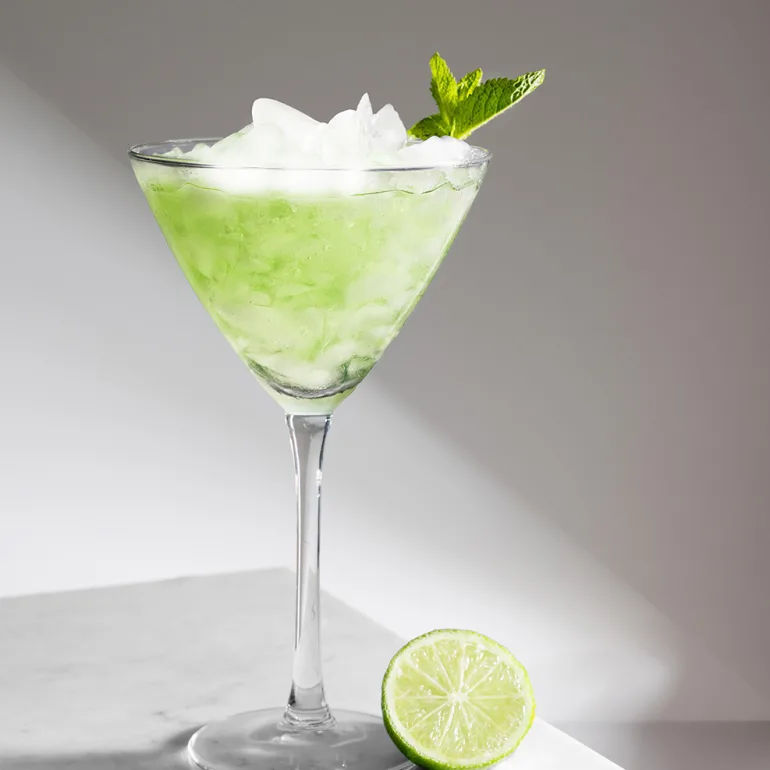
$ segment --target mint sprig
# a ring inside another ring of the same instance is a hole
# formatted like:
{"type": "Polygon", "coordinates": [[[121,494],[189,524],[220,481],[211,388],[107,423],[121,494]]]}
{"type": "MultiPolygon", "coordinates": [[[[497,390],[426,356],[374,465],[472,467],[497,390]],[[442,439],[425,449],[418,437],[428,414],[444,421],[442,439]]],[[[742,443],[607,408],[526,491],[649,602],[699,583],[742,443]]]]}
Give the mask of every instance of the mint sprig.
{"type": "Polygon", "coordinates": [[[464,140],[474,131],[514,105],[543,83],[545,75],[545,69],[527,73],[515,79],[495,78],[482,82],[483,73],[479,68],[465,75],[460,81],[456,80],[445,60],[436,52],[430,60],[431,78],[430,90],[440,112],[422,119],[408,131],[412,138],[423,140],[433,136],[450,136],[464,140]]]}

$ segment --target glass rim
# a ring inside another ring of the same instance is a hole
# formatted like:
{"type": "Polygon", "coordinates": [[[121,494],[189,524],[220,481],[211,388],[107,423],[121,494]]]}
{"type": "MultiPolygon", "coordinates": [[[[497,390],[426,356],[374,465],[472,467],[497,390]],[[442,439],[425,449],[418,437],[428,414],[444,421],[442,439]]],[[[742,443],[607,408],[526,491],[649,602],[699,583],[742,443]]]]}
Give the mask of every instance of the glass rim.
{"type": "Polygon", "coordinates": [[[412,172],[448,169],[474,168],[487,164],[493,155],[488,149],[470,144],[475,156],[468,160],[413,166],[380,166],[357,168],[348,168],[315,166],[285,167],[254,165],[231,165],[207,163],[175,157],[171,157],[145,152],[150,148],[168,147],[169,150],[182,144],[214,143],[226,137],[205,137],[201,138],[173,139],[156,142],[145,142],[131,146],[128,151],[129,157],[134,160],[170,167],[196,169],[275,171],[284,172],[328,172],[337,173],[412,172]]]}

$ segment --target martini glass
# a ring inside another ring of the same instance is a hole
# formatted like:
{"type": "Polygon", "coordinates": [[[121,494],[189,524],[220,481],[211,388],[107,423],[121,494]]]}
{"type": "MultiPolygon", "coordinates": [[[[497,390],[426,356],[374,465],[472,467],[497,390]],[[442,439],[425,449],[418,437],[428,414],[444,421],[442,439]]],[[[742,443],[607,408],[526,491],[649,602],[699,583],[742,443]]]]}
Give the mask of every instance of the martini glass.
{"type": "Polygon", "coordinates": [[[267,770],[390,770],[412,766],[391,742],[380,717],[351,711],[330,710],[325,698],[321,669],[319,569],[321,473],[324,445],[333,410],[354,390],[379,359],[425,291],[461,225],[479,189],[491,155],[475,148],[470,161],[425,168],[346,170],[216,166],[187,160],[182,154],[210,139],[173,141],[135,146],[129,152],[134,172],[170,248],[203,306],[259,382],[285,411],[294,460],[298,516],[295,645],[291,688],[286,706],[244,713],[204,726],[191,738],[188,749],[191,760],[205,770],[260,768],[267,770]]]}

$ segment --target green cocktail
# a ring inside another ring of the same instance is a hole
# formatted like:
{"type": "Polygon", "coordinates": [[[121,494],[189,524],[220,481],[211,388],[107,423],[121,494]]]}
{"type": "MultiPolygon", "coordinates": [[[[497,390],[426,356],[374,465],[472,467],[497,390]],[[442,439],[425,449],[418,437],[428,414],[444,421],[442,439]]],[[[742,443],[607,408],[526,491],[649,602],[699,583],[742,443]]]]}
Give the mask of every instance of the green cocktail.
{"type": "MultiPolygon", "coordinates": [[[[320,488],[323,447],[333,411],[371,370],[426,290],[476,196],[490,155],[451,138],[414,145],[417,163],[408,144],[395,159],[404,166],[348,167],[266,167],[217,163],[196,140],[137,146],[130,152],[134,171],[168,244],[202,304],[257,379],[284,408],[294,456],[298,514],[297,587],[294,664],[290,694],[285,708],[250,711],[201,727],[189,741],[191,761],[204,770],[234,770],[245,767],[282,770],[408,770],[414,768],[389,737],[381,717],[348,710],[331,711],[325,699],[320,656],[319,577],[320,488]]],[[[248,139],[261,130],[256,126],[239,138],[248,139]]],[[[211,153],[230,141],[213,144],[211,153]]]]}
{"type": "MultiPolygon", "coordinates": [[[[319,567],[322,460],[332,413],[372,369],[423,295],[470,208],[484,176],[491,154],[464,141],[474,130],[514,105],[543,82],[544,69],[514,79],[494,78],[484,81],[480,68],[457,80],[437,52],[431,59],[431,93],[439,110],[407,129],[391,104],[375,112],[367,93],[353,110],[344,110],[322,123],[286,104],[264,97],[253,101],[250,124],[221,140],[178,140],[132,146],[129,154],[136,176],[171,249],[199,299],[235,350],[269,393],[284,407],[293,453],[298,514],[296,615],[291,689],[285,707],[248,711],[203,726],[189,739],[188,757],[201,770],[415,770],[409,758],[430,767],[483,767],[512,751],[532,722],[534,700],[513,722],[506,713],[491,726],[471,724],[481,713],[455,708],[456,698],[470,693],[449,679],[433,691],[417,666],[418,686],[406,709],[425,709],[424,717],[403,721],[400,684],[413,681],[393,666],[383,702],[388,728],[379,715],[329,708],[322,677],[319,567]],[[431,717],[430,730],[413,730],[431,717]]],[[[498,711],[510,708],[510,699],[495,707],[498,711]]]]}
{"type": "Polygon", "coordinates": [[[265,387],[290,413],[328,413],[354,389],[379,359],[421,297],[447,251],[480,186],[480,169],[453,169],[451,176],[434,170],[364,172],[364,192],[281,190],[256,188],[241,176],[231,184],[227,169],[218,169],[216,179],[208,179],[204,169],[191,179],[189,172],[161,166],[138,173],[146,197],[167,241],[196,294],[232,346],[265,387]]]}

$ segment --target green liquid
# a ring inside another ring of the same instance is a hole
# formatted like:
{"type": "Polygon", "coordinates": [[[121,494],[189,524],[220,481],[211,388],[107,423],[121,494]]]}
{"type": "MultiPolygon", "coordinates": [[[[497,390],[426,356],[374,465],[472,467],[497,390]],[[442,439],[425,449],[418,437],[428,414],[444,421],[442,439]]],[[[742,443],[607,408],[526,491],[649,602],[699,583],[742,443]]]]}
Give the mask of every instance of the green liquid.
{"type": "Polygon", "coordinates": [[[478,183],[456,189],[449,184],[418,194],[395,190],[355,195],[334,194],[230,193],[193,183],[171,170],[160,178],[141,180],[144,192],[167,241],[196,294],[229,342],[266,388],[289,412],[329,412],[352,391],[379,359],[425,291],[462,222],[477,191],[478,183]]]}

